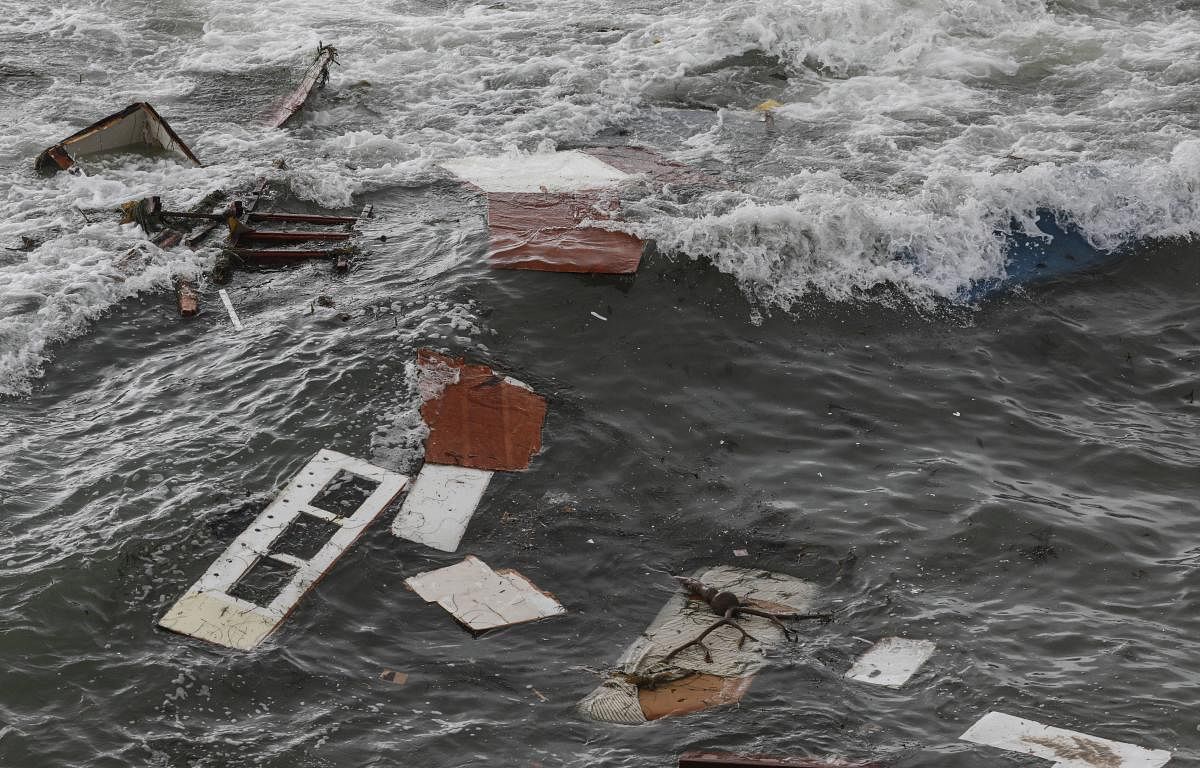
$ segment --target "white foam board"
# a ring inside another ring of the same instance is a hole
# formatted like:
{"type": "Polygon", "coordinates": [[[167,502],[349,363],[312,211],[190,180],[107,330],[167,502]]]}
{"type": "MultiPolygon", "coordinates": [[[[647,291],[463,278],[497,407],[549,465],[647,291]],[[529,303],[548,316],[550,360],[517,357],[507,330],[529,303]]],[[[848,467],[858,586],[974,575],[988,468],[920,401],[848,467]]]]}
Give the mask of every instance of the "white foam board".
{"type": "Polygon", "coordinates": [[[236,649],[251,650],[264,640],[284,619],[310,589],[408,483],[408,478],[334,451],[323,449],[291,478],[285,488],[229,546],[159,621],[159,627],[236,649]],[[336,525],[335,532],[311,559],[305,560],[286,554],[271,554],[272,545],[300,515],[309,515],[336,525]],[[268,605],[261,605],[227,594],[263,557],[296,569],[290,580],[268,605]],[[310,503],[342,469],[379,484],[352,514],[340,516],[310,503]]]}
{"type": "Polygon", "coordinates": [[[1158,768],[1171,760],[1171,753],[1164,750],[1152,750],[1127,743],[1112,741],[1042,724],[999,712],[989,712],[959,738],[963,740],[1054,761],[1056,768],[1158,768]]]}
{"type": "Polygon", "coordinates": [[[932,641],[891,637],[880,640],[859,658],[846,674],[847,679],[888,687],[898,688],[904,685],[918,670],[932,654],[936,647],[932,641]]]}
{"type": "Polygon", "coordinates": [[[569,192],[613,187],[632,176],[596,158],[579,151],[558,152],[523,155],[475,156],[442,162],[440,166],[485,192],[504,193],[569,192]]]}
{"type": "Polygon", "coordinates": [[[422,467],[405,499],[400,511],[394,520],[391,529],[396,536],[446,552],[456,551],[468,525],[493,475],[492,471],[463,467],[427,463],[422,467]]]}
{"type": "Polygon", "coordinates": [[[536,620],[563,613],[565,609],[551,596],[541,591],[522,575],[510,570],[496,572],[473,555],[452,566],[420,574],[406,579],[405,585],[428,602],[436,602],[472,631],[478,632],[536,620]]]}

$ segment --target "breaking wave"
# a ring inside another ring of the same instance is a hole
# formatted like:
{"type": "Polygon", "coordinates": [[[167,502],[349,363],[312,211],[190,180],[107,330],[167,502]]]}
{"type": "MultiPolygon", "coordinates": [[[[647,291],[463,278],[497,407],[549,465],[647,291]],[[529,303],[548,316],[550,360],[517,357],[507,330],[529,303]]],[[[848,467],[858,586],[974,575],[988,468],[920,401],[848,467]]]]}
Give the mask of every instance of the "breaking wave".
{"type": "MultiPolygon", "coordinates": [[[[345,207],[398,190],[432,189],[444,176],[437,161],[472,154],[620,139],[652,147],[723,179],[725,186],[688,199],[671,190],[630,197],[628,227],[678,258],[701,257],[734,276],[755,299],[786,308],[814,294],[838,300],[877,296],[882,285],[914,303],[974,300],[977,286],[1003,280],[1008,257],[1004,233],[1013,227],[1030,233],[1041,209],[1073,225],[1099,250],[1112,251],[1150,238],[1194,236],[1200,229],[1198,125],[1200,18],[1183,3],[1075,0],[839,0],[650,2],[631,7],[599,7],[576,0],[470,4],[268,2],[234,8],[215,3],[153,9],[134,17],[103,1],[50,12],[22,0],[12,15],[0,111],[17,130],[0,137],[0,246],[14,247],[24,235],[43,241],[31,251],[0,251],[0,394],[28,392],[58,343],[79,335],[118,303],[199,270],[211,253],[154,252],[136,275],[114,275],[112,265],[140,239],[111,221],[84,223],[75,209],[102,208],[157,192],[184,206],[214,188],[247,184],[281,158],[287,162],[272,177],[285,194],[320,207],[345,207]],[[33,155],[60,137],[134,100],[151,100],[206,164],[187,170],[162,160],[113,165],[97,176],[38,179],[30,167],[33,155]],[[287,130],[262,130],[254,125],[323,39],[344,52],[325,93],[287,130]],[[44,65],[46,39],[70,41],[53,68],[44,65]],[[752,109],[769,98],[781,103],[768,118],[752,109]]],[[[447,265],[478,257],[465,250],[447,265]]]]}

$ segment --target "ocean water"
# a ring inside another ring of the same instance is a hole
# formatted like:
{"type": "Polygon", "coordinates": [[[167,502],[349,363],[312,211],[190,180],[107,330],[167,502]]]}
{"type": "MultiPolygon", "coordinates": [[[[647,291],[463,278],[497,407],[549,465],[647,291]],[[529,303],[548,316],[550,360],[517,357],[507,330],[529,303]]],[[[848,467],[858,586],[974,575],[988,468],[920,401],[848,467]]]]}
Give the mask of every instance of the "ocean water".
{"type": "Polygon", "coordinates": [[[1197,591],[1200,587],[1200,326],[1200,5],[1190,0],[876,0],[560,2],[78,2],[66,7],[7,0],[0,36],[0,248],[36,238],[33,251],[0,250],[0,712],[0,766],[668,766],[688,747],[871,759],[906,768],[1045,764],[956,740],[989,709],[1175,753],[1172,766],[1200,760],[1197,591]],[[542,451],[528,472],[497,475],[462,544],[492,566],[517,568],[563,601],[567,615],[475,639],[402,587],[404,577],[458,560],[393,538],[385,515],[257,652],[237,654],[154,629],[156,620],[313,452],[325,446],[407,473],[422,458],[414,354],[423,345],[467,356],[528,382],[550,401],[542,451]],[[724,562],[811,578],[837,617],[779,651],[740,705],[632,728],[586,722],[573,709],[671,594],[670,575],[724,562]],[[537,152],[596,143],[645,145],[718,179],[711,189],[628,189],[625,228],[657,246],[631,280],[487,270],[484,205],[437,163],[479,153],[537,152]],[[143,238],[94,210],[153,193],[182,208],[215,188],[245,187],[268,174],[276,209],[347,212],[374,204],[368,243],[348,276],[319,265],[239,274],[227,288],[246,328],[235,334],[210,285],[200,317],[179,319],[169,285],[207,270],[215,249],[153,251],[132,275],[113,263],[143,238]],[[34,155],[71,132],[138,99],[151,102],[206,164],[194,169],[157,156],[107,160],[89,176],[33,174],[34,155]],[[900,692],[850,684],[841,676],[870,640],[891,634],[934,639],[940,650],[900,692]],[[321,40],[341,50],[328,85],[285,130],[263,130],[258,120],[295,81],[321,40]],[[1095,258],[1046,278],[1018,261],[1021,236],[1057,248],[1038,226],[1048,212],[1095,258]],[[384,668],[410,674],[402,687],[378,680],[384,668]],[[770,98],[782,103],[767,122],[753,107],[770,98]]]}

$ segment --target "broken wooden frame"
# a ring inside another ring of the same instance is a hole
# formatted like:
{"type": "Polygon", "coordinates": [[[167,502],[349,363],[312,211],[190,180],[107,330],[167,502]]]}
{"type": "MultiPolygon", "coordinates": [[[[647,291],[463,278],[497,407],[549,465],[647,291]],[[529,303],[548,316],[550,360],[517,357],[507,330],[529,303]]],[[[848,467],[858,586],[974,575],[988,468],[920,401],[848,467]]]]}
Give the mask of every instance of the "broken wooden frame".
{"type": "Polygon", "coordinates": [[[274,128],[281,127],[304,106],[314,90],[323,88],[328,79],[330,66],[337,62],[337,50],[331,45],[326,45],[321,42],[313,61],[307,69],[299,85],[287,96],[275,105],[266,119],[266,126],[274,128]]]}
{"type": "Polygon", "coordinates": [[[1165,750],[1152,750],[1132,744],[1107,740],[997,712],[989,712],[959,738],[963,740],[1054,761],[1055,768],[1159,768],[1170,761],[1172,754],[1165,750]]]}
{"type": "MultiPolygon", "coordinates": [[[[580,712],[593,720],[633,725],[671,715],[683,714],[739,701],[748,690],[754,676],[765,664],[764,650],[784,644],[785,632],[765,617],[747,616],[739,620],[757,641],[740,644],[741,634],[731,627],[723,627],[706,637],[708,659],[703,648],[691,647],[664,661],[672,651],[710,626],[715,616],[708,605],[679,592],[673,595],[648,628],[624,652],[605,681],[579,704],[580,712]]],[[[763,571],[722,566],[699,571],[693,577],[705,584],[731,592],[766,611],[807,613],[815,602],[818,590],[813,584],[791,576],[763,571]]]]}
{"type": "Polygon", "coordinates": [[[228,547],[158,622],[159,627],[239,650],[252,650],[278,627],[304,596],[407,485],[409,478],[325,448],[296,473],[272,503],[228,547]],[[340,514],[313,504],[341,473],[376,484],[372,491],[361,498],[350,513],[340,514]],[[240,588],[254,589],[244,581],[262,568],[261,580],[270,581],[274,570],[278,593],[265,605],[231,594],[240,588]],[[294,544],[283,537],[290,532],[306,533],[315,527],[328,534],[316,550],[308,543],[294,544]],[[296,548],[300,554],[283,550],[296,548]]]}
{"type": "Polygon", "coordinates": [[[534,621],[565,613],[563,606],[550,594],[541,590],[522,574],[510,569],[495,571],[473,555],[469,555],[461,562],[451,566],[420,574],[405,580],[405,586],[428,602],[436,602],[453,615],[458,622],[473,633],[480,633],[495,629],[534,621]]]}
{"type": "Polygon", "coordinates": [[[201,166],[200,160],[149,103],[138,102],[81,130],[40,153],[35,161],[35,167],[39,172],[54,173],[64,169],[79,173],[78,160],[84,156],[134,147],[157,148],[168,152],[196,166],[201,166]]]}

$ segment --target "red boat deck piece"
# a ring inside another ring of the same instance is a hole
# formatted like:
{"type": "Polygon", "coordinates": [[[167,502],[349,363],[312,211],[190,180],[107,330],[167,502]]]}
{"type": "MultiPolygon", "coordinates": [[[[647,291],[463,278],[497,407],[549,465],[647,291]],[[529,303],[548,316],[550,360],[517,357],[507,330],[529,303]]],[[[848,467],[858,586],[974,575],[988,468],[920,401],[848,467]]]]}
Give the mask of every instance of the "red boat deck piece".
{"type": "Polygon", "coordinates": [[[599,193],[492,193],[488,195],[488,222],[490,237],[489,257],[492,268],[599,274],[628,274],[636,272],[642,256],[643,242],[632,235],[589,226],[582,226],[582,222],[616,218],[620,204],[615,196],[604,197],[599,193]]]}
{"type": "Polygon", "coordinates": [[[308,68],[299,86],[273,108],[266,121],[268,127],[276,128],[280,127],[302,108],[314,89],[323,88],[328,79],[328,71],[331,64],[336,63],[337,50],[332,46],[321,43],[318,48],[317,53],[312,63],[308,68]]]}
{"type": "Polygon", "coordinates": [[[487,366],[466,364],[465,360],[423,349],[418,351],[418,363],[423,379],[422,386],[428,396],[421,408],[421,415],[430,431],[426,441],[425,462],[486,470],[513,471],[527,469],[532,458],[541,448],[541,430],[546,412],[546,400],[521,383],[498,374],[487,366]]]}
{"type": "Polygon", "coordinates": [[[678,764],[679,768],[748,768],[752,767],[767,768],[883,768],[883,764],[876,762],[864,763],[860,762],[830,761],[809,758],[787,757],[776,757],[761,755],[741,755],[721,752],[691,751],[680,756],[678,764]]]}

